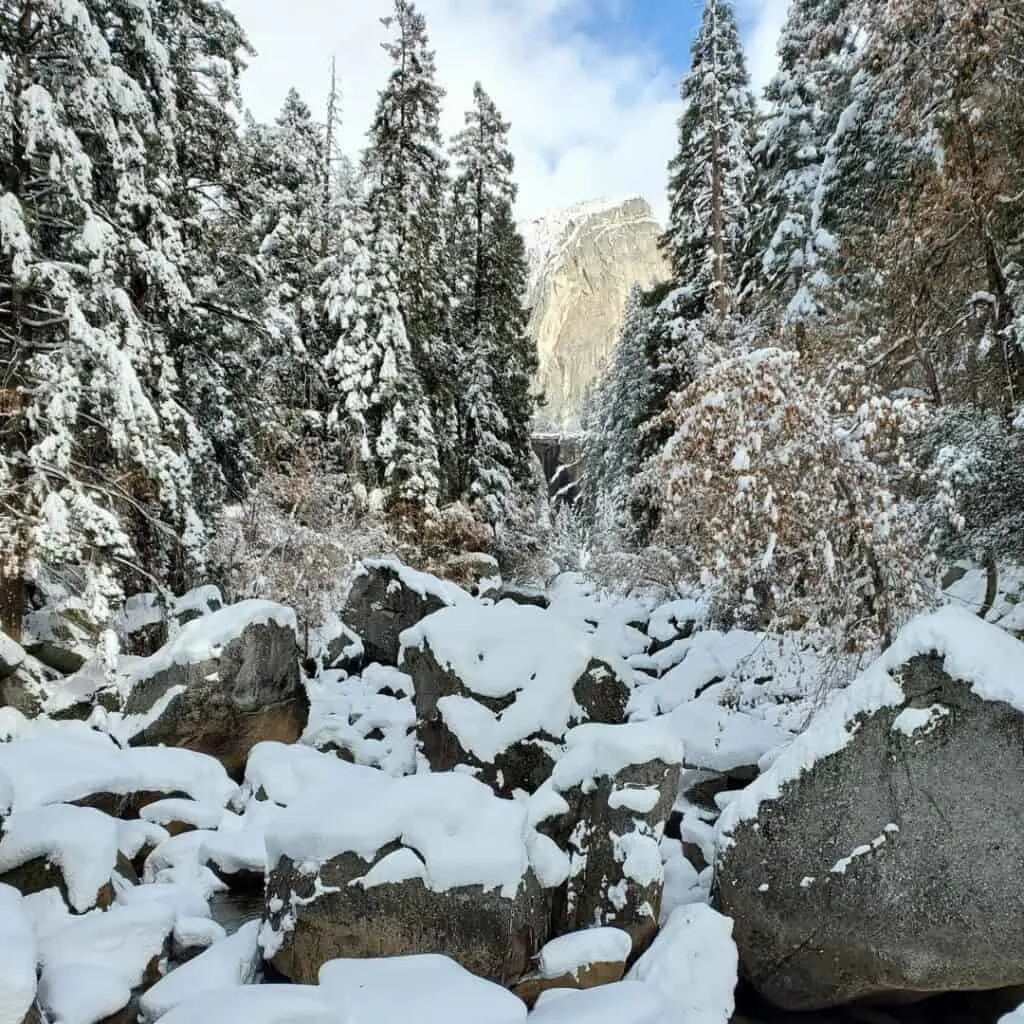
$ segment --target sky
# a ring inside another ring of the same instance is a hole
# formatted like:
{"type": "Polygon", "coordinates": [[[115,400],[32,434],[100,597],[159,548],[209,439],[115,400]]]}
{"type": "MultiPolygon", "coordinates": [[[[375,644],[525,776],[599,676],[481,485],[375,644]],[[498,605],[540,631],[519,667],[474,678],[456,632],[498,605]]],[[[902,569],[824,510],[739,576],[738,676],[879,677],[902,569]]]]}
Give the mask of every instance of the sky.
{"type": "MultiPolygon", "coordinates": [[[[418,0],[436,56],[439,82],[447,92],[441,126],[447,136],[459,129],[476,80],[480,80],[510,122],[519,191],[517,215],[524,220],[583,200],[643,195],[664,218],[666,166],[675,145],[679,79],[689,66],[689,48],[700,17],[701,0],[418,0]]],[[[352,156],[362,150],[378,92],[388,73],[388,63],[379,43],[387,36],[379,19],[390,12],[392,0],[223,0],[240,20],[257,52],[242,82],[245,102],[259,120],[274,118],[288,89],[294,86],[321,117],[325,109],[331,57],[336,59],[343,106],[342,146],[352,156]]],[[[788,0],[735,0],[754,87],[764,86],[774,69],[776,41],[788,0]]]]}

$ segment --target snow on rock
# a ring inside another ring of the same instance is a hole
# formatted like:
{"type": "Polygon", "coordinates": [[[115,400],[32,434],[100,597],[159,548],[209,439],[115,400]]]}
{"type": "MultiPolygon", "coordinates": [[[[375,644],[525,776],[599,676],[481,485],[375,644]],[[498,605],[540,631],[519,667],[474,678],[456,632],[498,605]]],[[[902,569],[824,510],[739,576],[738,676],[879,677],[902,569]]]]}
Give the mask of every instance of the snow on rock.
{"type": "Polygon", "coordinates": [[[435,953],[372,959],[335,959],[324,964],[319,971],[320,986],[347,1024],[400,1024],[413,1018],[418,1024],[449,1024],[462,1020],[476,1024],[510,1024],[527,1019],[526,1006],[508,990],[473,974],[446,956],[435,953]]]}
{"type": "Polygon", "coordinates": [[[738,955],[732,936],[733,922],[703,903],[694,903],[674,910],[650,947],[631,969],[627,977],[658,989],[673,1008],[661,1024],[728,1024],[734,1012],[734,994],[738,973],[738,955]]]}
{"type": "Polygon", "coordinates": [[[673,1016],[675,1009],[658,988],[631,979],[587,990],[555,989],[542,993],[528,1020],[534,1024],[665,1024],[679,1018],[673,1016]]]}
{"type": "Polygon", "coordinates": [[[141,680],[149,679],[177,665],[197,664],[217,658],[225,646],[238,637],[250,626],[273,623],[283,629],[297,630],[296,616],[293,610],[275,602],[257,599],[249,599],[221,608],[217,611],[190,621],[165,645],[148,658],[135,659],[123,676],[121,683],[122,698],[127,699],[133,686],[141,680]]]}
{"type": "Polygon", "coordinates": [[[475,600],[457,585],[414,570],[393,559],[366,559],[361,564],[340,614],[341,620],[357,634],[363,645],[365,662],[398,665],[399,637],[402,631],[443,607],[473,604],[475,600]]]}
{"type": "Polygon", "coordinates": [[[660,642],[668,642],[674,640],[679,636],[680,628],[690,624],[702,622],[707,618],[707,601],[692,597],[673,600],[660,605],[651,613],[646,630],[649,636],[660,642]]]}
{"type": "Polygon", "coordinates": [[[549,774],[553,763],[552,741],[558,741],[572,724],[588,720],[623,722],[630,693],[631,671],[620,657],[604,657],[594,639],[543,608],[506,601],[493,605],[480,603],[438,611],[402,634],[401,663],[415,679],[420,746],[433,771],[445,771],[464,763],[478,769],[497,792],[508,796],[518,788],[532,793],[549,774]]]}
{"type": "Polygon", "coordinates": [[[21,1024],[33,1003],[36,993],[36,942],[31,923],[24,910],[22,895],[14,888],[0,883],[0,1024],[21,1024]]]}
{"type": "Polygon", "coordinates": [[[198,956],[172,971],[141,996],[139,1005],[142,1022],[156,1021],[176,1006],[198,995],[253,983],[256,978],[259,960],[258,956],[257,939],[260,923],[254,920],[244,925],[234,934],[215,943],[198,956]]]}
{"type": "Polygon", "coordinates": [[[251,985],[226,988],[193,996],[176,1005],[160,1019],[163,1024],[224,1024],[243,1021],[247,1024],[347,1024],[346,1019],[335,1005],[331,994],[315,986],[297,985],[281,985],[259,986],[251,985]]]}
{"type": "Polygon", "coordinates": [[[51,1018],[70,1024],[92,1024],[109,1016],[127,1005],[132,991],[154,972],[156,963],[165,955],[174,917],[173,909],[162,902],[149,902],[136,905],[115,906],[106,911],[93,911],[78,917],[54,918],[44,923],[38,934],[41,967],[40,1000],[51,1018]]]}
{"type": "Polygon", "coordinates": [[[183,792],[200,801],[224,805],[237,790],[217,760],[188,750],[165,748],[120,748],[107,736],[79,723],[68,722],[29,732],[25,737],[0,744],[0,772],[8,778],[14,793],[15,811],[43,804],[75,801],[103,793],[124,796],[140,792],[183,792]]]}
{"type": "Polygon", "coordinates": [[[934,653],[942,658],[943,670],[952,678],[965,682],[976,696],[987,701],[1001,701],[1024,713],[1024,644],[998,628],[955,606],[948,606],[910,621],[880,658],[845,689],[833,693],[827,705],[814,717],[808,728],[774,759],[770,767],[729,804],[718,821],[719,844],[729,845],[731,834],[741,822],[756,818],[762,802],[778,798],[784,786],[800,777],[823,759],[843,749],[856,733],[858,717],[903,704],[906,695],[893,674],[914,657],[934,653]]]}
{"type": "Polygon", "coordinates": [[[413,730],[416,722],[416,711],[411,696],[414,690],[412,678],[395,668],[376,664],[367,665],[359,676],[344,677],[344,673],[329,672],[307,685],[310,701],[310,717],[302,741],[320,749],[337,749],[350,754],[356,763],[378,767],[392,775],[410,774],[416,770],[416,742],[413,730]]]}
{"type": "Polygon", "coordinates": [[[998,1024],[1024,1024],[1024,1004],[1023,1004],[1015,1010],[1009,1013],[1004,1015],[999,1019],[998,1024]]]}
{"type": "Polygon", "coordinates": [[[26,654],[23,648],[0,630],[0,679],[6,678],[20,665],[24,662],[26,654]]]}
{"type": "Polygon", "coordinates": [[[667,715],[658,719],[661,726],[680,738],[685,752],[685,762],[692,767],[726,773],[738,767],[755,766],[765,754],[788,744],[794,738],[792,733],[752,714],[739,710],[722,707],[712,700],[696,699],[680,705],[667,715]]]}
{"type": "Polygon", "coordinates": [[[541,975],[546,978],[555,978],[566,975],[576,976],[582,968],[599,963],[619,963],[627,960],[632,950],[632,941],[628,933],[615,927],[595,927],[565,934],[547,942],[538,955],[538,962],[541,975]]]}
{"type": "Polygon", "coordinates": [[[160,825],[141,819],[117,820],[118,849],[129,860],[133,860],[147,847],[153,849],[169,837],[168,831],[160,825]]]}
{"type": "Polygon", "coordinates": [[[65,883],[71,908],[81,912],[95,906],[101,890],[109,884],[118,856],[118,829],[116,820],[98,810],[70,805],[50,805],[13,812],[5,821],[0,844],[0,873],[10,872],[37,858],[42,858],[58,867],[65,883]]]}
{"type": "Polygon", "coordinates": [[[286,807],[303,796],[322,790],[327,791],[338,786],[339,792],[364,786],[372,787],[382,780],[382,773],[368,767],[351,765],[330,754],[325,754],[309,746],[284,744],[274,741],[265,741],[255,746],[251,752],[246,767],[243,789],[248,798],[262,793],[269,800],[286,807]]]}
{"type": "Polygon", "coordinates": [[[283,857],[312,869],[342,854],[352,852],[370,865],[384,846],[397,841],[415,850],[421,860],[424,885],[437,892],[473,884],[500,890],[508,899],[514,896],[530,864],[526,841],[528,830],[525,811],[521,804],[496,798],[488,787],[465,774],[439,773],[392,779],[380,772],[348,765],[333,784],[297,801],[280,814],[267,832],[268,863],[273,866],[283,857]],[[345,807],[344,815],[336,814],[337,807],[345,807]]]}
{"type": "MultiPolygon", "coordinates": [[[[556,764],[552,777],[555,788],[563,792],[579,785],[585,794],[593,790],[595,781],[600,778],[618,776],[625,767],[657,761],[667,765],[678,765],[683,759],[683,745],[658,722],[636,722],[624,724],[585,723],[572,729],[565,735],[565,752],[556,764]]],[[[630,802],[616,793],[613,806],[628,806],[630,802]]]]}
{"type": "Polygon", "coordinates": [[[202,829],[216,829],[226,813],[222,805],[213,804],[182,798],[165,798],[146,805],[139,810],[139,817],[145,821],[165,826],[176,823],[202,829]]]}

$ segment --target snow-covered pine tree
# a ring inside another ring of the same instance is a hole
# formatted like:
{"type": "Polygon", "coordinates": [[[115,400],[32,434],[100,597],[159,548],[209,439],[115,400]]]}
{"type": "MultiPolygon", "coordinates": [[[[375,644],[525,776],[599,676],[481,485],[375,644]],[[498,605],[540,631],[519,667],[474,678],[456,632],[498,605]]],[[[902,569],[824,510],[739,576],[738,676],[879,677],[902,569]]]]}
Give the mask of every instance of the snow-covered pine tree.
{"type": "Polygon", "coordinates": [[[447,171],[439,122],[443,89],[437,84],[434,54],[429,47],[425,19],[410,0],[394,0],[394,15],[381,20],[394,34],[383,46],[393,65],[387,82],[380,93],[363,160],[372,230],[385,248],[394,250],[388,264],[396,275],[397,296],[416,367],[438,421],[448,420],[453,384],[449,378],[452,357],[447,346],[450,297],[443,265],[445,250],[443,197],[447,186],[447,171]]]}
{"type": "Polygon", "coordinates": [[[806,323],[823,313],[826,293],[833,287],[839,253],[837,212],[832,203],[839,178],[839,165],[846,152],[861,109],[862,80],[854,88],[854,74],[857,68],[856,25],[851,22],[857,7],[856,0],[793,0],[778,45],[779,69],[764,93],[771,110],[755,152],[763,204],[758,213],[758,235],[763,248],[760,271],[764,284],[786,323],[806,323]]]}
{"type": "Polygon", "coordinates": [[[697,36],[693,44],[691,69],[680,84],[683,111],[678,124],[678,150],[669,165],[669,223],[661,244],[671,262],[675,283],[707,301],[721,318],[729,314],[743,288],[742,273],[749,241],[751,213],[748,203],[753,174],[751,158],[755,127],[755,103],[751,90],[734,12],[727,0],[707,0],[697,36]]]}
{"type": "Polygon", "coordinates": [[[0,613],[4,629],[20,631],[23,574],[38,562],[83,573],[83,589],[101,615],[133,571],[163,577],[182,564],[203,560],[204,525],[197,512],[193,468],[211,460],[209,446],[183,406],[167,339],[187,318],[193,300],[182,272],[186,252],[169,187],[177,180],[177,69],[170,63],[163,22],[147,3],[115,4],[95,0],[71,6],[46,0],[23,0],[0,11],[0,134],[11,143],[0,154],[0,356],[4,387],[0,404],[0,490],[5,508],[0,613]]]}
{"type": "Polygon", "coordinates": [[[524,246],[512,216],[517,189],[512,179],[514,159],[508,144],[508,126],[481,85],[476,82],[464,129],[452,141],[452,160],[458,174],[453,185],[449,235],[455,305],[451,324],[457,388],[454,400],[457,440],[452,452],[450,475],[453,497],[466,498],[484,520],[496,526],[509,517],[516,488],[529,482],[531,475],[530,427],[535,404],[529,385],[537,364],[535,349],[526,332],[526,312],[523,306],[527,271],[524,246]]]}
{"type": "Polygon", "coordinates": [[[322,388],[319,372],[326,349],[319,291],[321,280],[319,262],[327,252],[326,243],[339,226],[332,222],[327,185],[328,164],[324,126],[315,122],[306,103],[291,89],[276,121],[268,126],[249,123],[243,140],[245,176],[240,185],[246,234],[241,251],[254,316],[264,325],[259,385],[267,418],[252,428],[268,441],[272,450],[287,458],[302,441],[305,422],[319,409],[322,388]]]}
{"type": "Polygon", "coordinates": [[[672,266],[672,280],[657,297],[657,307],[645,336],[650,378],[641,444],[644,459],[654,454],[667,437],[658,420],[671,395],[689,385],[700,367],[691,363],[696,355],[704,365],[705,340],[719,335],[747,286],[744,277],[751,242],[753,173],[751,154],[756,131],[756,113],[734,13],[727,0],[707,0],[693,48],[691,69],[682,80],[680,91],[684,106],[678,127],[678,149],[669,166],[670,223],[660,242],[672,266]]]}
{"type": "Polygon", "coordinates": [[[371,504],[432,506],[440,493],[440,470],[433,424],[402,317],[393,267],[395,248],[359,204],[353,202],[339,226],[339,249],[324,260],[321,290],[327,328],[334,334],[323,363],[328,415],[327,428],[335,464],[369,490],[371,504]]]}

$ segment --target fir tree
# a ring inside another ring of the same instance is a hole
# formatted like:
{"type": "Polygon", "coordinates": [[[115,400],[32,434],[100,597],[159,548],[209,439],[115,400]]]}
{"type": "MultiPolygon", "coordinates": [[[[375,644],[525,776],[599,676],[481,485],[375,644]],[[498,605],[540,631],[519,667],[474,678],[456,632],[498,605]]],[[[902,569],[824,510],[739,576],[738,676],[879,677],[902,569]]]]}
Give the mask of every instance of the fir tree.
{"type": "Polygon", "coordinates": [[[398,300],[417,367],[432,403],[441,409],[449,398],[443,394],[446,372],[452,363],[446,345],[449,298],[443,267],[445,249],[443,203],[447,179],[439,120],[443,91],[437,83],[434,54],[429,47],[425,19],[409,0],[395,0],[394,15],[381,21],[395,33],[383,46],[393,66],[379,97],[363,161],[373,233],[385,248],[392,250],[398,300]]]}
{"type": "Polygon", "coordinates": [[[147,573],[165,578],[179,565],[203,559],[204,526],[196,508],[195,469],[210,460],[209,445],[184,407],[168,340],[188,321],[192,306],[180,209],[167,187],[180,180],[178,88],[191,73],[169,63],[169,35],[180,23],[156,17],[148,4],[23,2],[0,14],[0,133],[12,143],[0,155],[0,353],[4,375],[0,485],[5,507],[2,626],[19,632],[22,576],[33,563],[85,567],[85,589],[102,614],[105,600],[119,593],[120,581],[144,559],[147,573]]]}
{"type": "Polygon", "coordinates": [[[669,165],[670,222],[661,243],[670,260],[676,283],[707,299],[720,317],[729,314],[743,286],[742,273],[749,236],[749,197],[752,178],[751,149],[753,141],[755,107],[733,10],[725,0],[707,0],[697,38],[692,47],[692,68],[683,80],[680,89],[684,108],[678,127],[679,149],[669,165]]]}
{"type": "Polygon", "coordinates": [[[474,88],[474,106],[467,112],[465,127],[453,141],[452,154],[458,175],[454,183],[450,231],[455,300],[452,329],[458,387],[455,401],[457,442],[453,462],[453,493],[468,496],[485,520],[495,524],[508,517],[515,488],[530,480],[530,426],[534,405],[529,383],[536,368],[536,354],[526,334],[526,313],[523,306],[527,270],[523,243],[511,213],[517,190],[512,179],[514,160],[508,144],[508,125],[478,82],[474,88]]]}

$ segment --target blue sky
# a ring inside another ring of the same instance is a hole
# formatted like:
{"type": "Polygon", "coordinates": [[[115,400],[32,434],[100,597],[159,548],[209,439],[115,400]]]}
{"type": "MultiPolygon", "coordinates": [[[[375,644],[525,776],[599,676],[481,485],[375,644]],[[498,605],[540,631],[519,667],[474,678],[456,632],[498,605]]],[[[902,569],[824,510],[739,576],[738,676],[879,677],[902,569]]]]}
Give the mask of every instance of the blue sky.
{"type": "MultiPolygon", "coordinates": [[[[511,123],[520,195],[517,213],[524,219],[589,198],[644,195],[663,216],[666,167],[675,141],[679,78],[688,66],[690,45],[702,7],[698,0],[418,0],[437,54],[438,76],[447,93],[442,126],[448,135],[458,129],[475,80],[480,79],[511,123]]],[[[225,0],[246,29],[258,53],[244,82],[245,100],[259,118],[273,118],[288,88],[295,85],[317,111],[323,109],[330,59],[336,58],[344,94],[344,146],[353,154],[360,150],[388,64],[379,46],[384,33],[378,19],[391,9],[391,0],[289,0],[288,4],[259,0],[225,0]]],[[[787,0],[737,0],[754,80],[763,84],[774,64],[774,44],[787,0]]]]}

